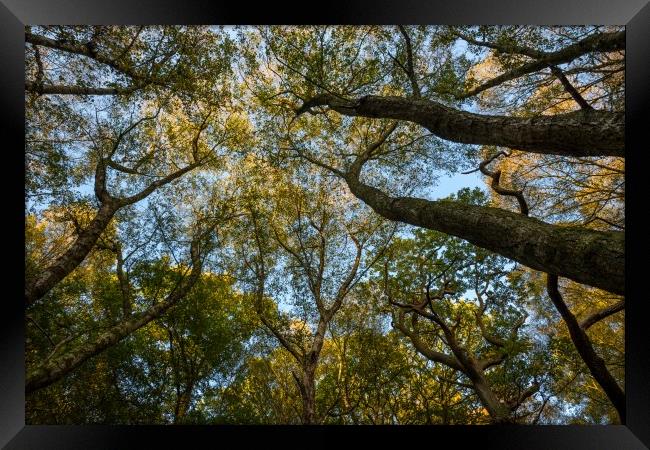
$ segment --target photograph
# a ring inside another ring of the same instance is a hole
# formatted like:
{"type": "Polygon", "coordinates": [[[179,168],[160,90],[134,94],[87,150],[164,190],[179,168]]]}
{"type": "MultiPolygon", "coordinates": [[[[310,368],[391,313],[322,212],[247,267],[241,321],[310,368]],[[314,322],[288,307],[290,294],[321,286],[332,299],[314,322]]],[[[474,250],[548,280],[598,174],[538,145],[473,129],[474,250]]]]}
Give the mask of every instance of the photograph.
{"type": "Polygon", "coordinates": [[[17,21],[6,29],[4,104],[20,148],[9,171],[14,172],[25,260],[18,263],[25,299],[4,320],[0,389],[4,392],[2,448],[143,448],[135,439],[176,446],[189,438],[250,439],[254,434],[305,443],[319,436],[332,443],[353,432],[398,443],[416,435],[425,442],[438,436],[504,449],[642,449],[648,447],[648,357],[639,303],[642,292],[639,232],[643,236],[643,162],[639,160],[641,114],[647,103],[647,4],[625,20],[581,13],[566,20],[493,20],[494,15],[458,15],[408,21],[380,6],[373,21],[362,12],[349,21],[327,13],[312,24],[307,20],[211,19],[192,7],[175,17],[169,3],[144,20],[126,10],[114,17],[84,10],[26,12],[16,5],[2,7],[17,21]]]}
{"type": "Polygon", "coordinates": [[[618,424],[625,421],[624,371],[624,113],[625,29],[612,26],[399,26],[29,26],[25,36],[26,182],[25,186],[26,418],[27,424],[499,424],[618,424]]]}

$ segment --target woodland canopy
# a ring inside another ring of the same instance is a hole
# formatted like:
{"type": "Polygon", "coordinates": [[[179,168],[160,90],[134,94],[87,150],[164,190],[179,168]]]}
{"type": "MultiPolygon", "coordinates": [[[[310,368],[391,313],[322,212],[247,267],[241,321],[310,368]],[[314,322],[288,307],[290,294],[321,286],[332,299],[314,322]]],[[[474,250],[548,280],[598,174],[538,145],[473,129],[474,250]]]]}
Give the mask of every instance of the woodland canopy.
{"type": "Polygon", "coordinates": [[[27,424],[613,424],[625,421],[624,366],[624,112],[625,28],[603,26],[271,26],[249,27],[185,26],[29,26],[25,35],[25,244],[26,418],[27,424]]]}

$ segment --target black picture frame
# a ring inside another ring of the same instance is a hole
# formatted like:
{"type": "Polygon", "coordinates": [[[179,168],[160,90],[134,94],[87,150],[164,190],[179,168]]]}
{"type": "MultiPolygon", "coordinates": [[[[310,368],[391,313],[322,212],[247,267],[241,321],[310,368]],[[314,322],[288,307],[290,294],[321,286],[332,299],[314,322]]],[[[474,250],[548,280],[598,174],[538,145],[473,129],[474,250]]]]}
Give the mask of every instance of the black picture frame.
{"type": "Polygon", "coordinates": [[[231,440],[240,445],[261,437],[267,444],[302,445],[305,441],[335,445],[348,443],[347,438],[358,437],[386,445],[411,442],[413,435],[429,445],[474,445],[481,448],[520,449],[641,449],[650,447],[650,384],[646,378],[650,372],[650,352],[645,329],[643,271],[645,229],[642,217],[644,210],[644,155],[649,147],[646,134],[650,86],[650,5],[647,0],[610,1],[606,0],[483,0],[417,1],[413,0],[335,1],[319,4],[304,2],[296,4],[217,2],[181,0],[56,0],[0,0],[0,89],[2,93],[3,168],[1,197],[10,211],[3,218],[8,232],[3,241],[13,244],[14,253],[6,251],[7,268],[16,270],[16,276],[5,275],[3,284],[0,335],[0,444],[8,449],[82,449],[165,448],[193,448],[194,439],[207,440],[210,446],[226,445],[231,440]],[[627,420],[624,425],[594,426],[303,427],[185,426],[25,426],[24,310],[22,283],[24,265],[12,263],[21,260],[20,236],[24,236],[24,153],[20,150],[24,145],[24,26],[32,24],[302,24],[506,24],[565,25],[598,24],[626,25],[626,175],[626,298],[626,382],[627,420]]]}

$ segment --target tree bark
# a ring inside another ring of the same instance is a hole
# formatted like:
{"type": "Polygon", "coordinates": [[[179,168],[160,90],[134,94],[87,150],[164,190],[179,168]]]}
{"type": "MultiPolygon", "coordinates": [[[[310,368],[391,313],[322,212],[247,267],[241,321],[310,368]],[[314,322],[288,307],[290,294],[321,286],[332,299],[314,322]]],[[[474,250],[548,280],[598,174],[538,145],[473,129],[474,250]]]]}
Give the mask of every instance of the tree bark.
{"type": "Polygon", "coordinates": [[[47,386],[60,379],[94,356],[113,346],[126,337],[161,316],[187,294],[200,277],[202,265],[198,249],[198,242],[194,241],[192,245],[192,269],[189,275],[169,294],[165,300],[150,307],[137,317],[119,323],[111,327],[92,340],[63,355],[55,357],[45,361],[38,367],[27,374],[26,387],[26,394],[47,386]]]}
{"type": "Polygon", "coordinates": [[[201,161],[196,161],[166,176],[151,183],[138,193],[126,198],[118,198],[111,196],[106,187],[106,171],[107,161],[104,160],[97,165],[95,180],[95,193],[101,205],[89,226],[80,232],[76,240],[68,250],[62,255],[34,281],[26,284],[25,293],[26,306],[30,306],[34,302],[42,297],[74,270],[85,258],[90,252],[116,212],[121,208],[135,203],[144,199],[160,187],[173,181],[200,165],[201,161]]]}
{"type": "Polygon", "coordinates": [[[535,153],[582,157],[587,156],[624,156],[624,132],[625,126],[624,113],[592,110],[582,110],[561,114],[524,118],[520,117],[498,116],[475,114],[452,108],[436,102],[428,100],[386,96],[367,96],[354,100],[343,100],[328,94],[324,94],[307,101],[297,110],[297,114],[301,114],[315,106],[326,106],[344,115],[403,120],[419,124],[440,138],[459,143],[501,146],[535,153]]]}
{"type": "Polygon", "coordinates": [[[496,208],[463,204],[455,201],[432,201],[408,197],[391,197],[380,190],[360,182],[353,172],[345,177],[351,192],[381,215],[389,219],[446,233],[466,240],[473,244],[512,259],[536,270],[560,275],[578,282],[603,289],[624,296],[625,275],[624,270],[624,232],[604,232],[574,227],[564,227],[546,223],[534,218],[496,208]]]}
{"type": "Polygon", "coordinates": [[[315,404],[315,372],[319,362],[320,353],[322,349],[327,325],[332,317],[326,318],[321,317],[316,330],[312,344],[311,349],[307,355],[303,364],[302,382],[300,384],[300,388],[303,407],[302,419],[302,423],[308,425],[317,423],[315,404]]]}
{"type": "Polygon", "coordinates": [[[592,376],[601,387],[616,409],[620,419],[621,424],[625,424],[626,415],[625,394],[607,368],[603,359],[596,353],[588,336],[575,317],[568,308],[561,295],[558,288],[558,276],[549,274],[547,276],[547,290],[550,298],[567,326],[571,339],[580,356],[587,366],[592,376]]]}
{"type": "Polygon", "coordinates": [[[75,86],[59,85],[43,84],[27,81],[25,83],[25,90],[44,95],[50,94],[63,95],[119,95],[128,94],[133,92],[138,89],[133,87],[125,88],[116,88],[94,87],[75,86]]]}
{"type": "Polygon", "coordinates": [[[511,416],[511,410],[504,404],[503,404],[490,387],[484,375],[474,367],[471,367],[465,372],[472,383],[474,390],[494,423],[497,424],[514,423],[511,416]]]}
{"type": "Polygon", "coordinates": [[[442,329],[445,335],[448,345],[456,359],[462,367],[462,372],[469,378],[476,393],[492,420],[496,424],[509,423],[513,423],[512,416],[512,410],[502,403],[490,386],[484,374],[484,367],[477,359],[468,353],[466,349],[459,344],[453,332],[445,325],[442,329]]]}
{"type": "Polygon", "coordinates": [[[579,324],[580,328],[586,331],[590,327],[600,321],[618,312],[623,310],[625,307],[625,301],[621,300],[615,304],[598,311],[594,313],[582,320],[579,324]]]}
{"type": "Polygon", "coordinates": [[[312,425],[316,423],[315,398],[315,374],[316,364],[308,363],[304,369],[300,386],[300,391],[302,403],[302,414],[301,421],[303,425],[312,425]]]}
{"type": "Polygon", "coordinates": [[[159,79],[144,72],[138,71],[129,63],[113,59],[100,53],[95,52],[93,48],[86,43],[57,41],[44,36],[33,34],[28,31],[25,35],[26,42],[36,45],[50,48],[69,53],[74,54],[82,55],[108,66],[114,70],[128,76],[145,84],[156,84],[161,86],[165,86],[164,81],[159,79]]]}
{"type": "Polygon", "coordinates": [[[78,266],[85,258],[95,245],[101,234],[106,228],[118,209],[118,205],[114,202],[109,201],[102,204],[90,224],[80,232],[76,240],[70,248],[59,257],[33,282],[27,284],[25,291],[25,298],[27,307],[43,296],[78,266]]]}
{"type": "Polygon", "coordinates": [[[431,361],[439,363],[458,371],[462,373],[470,380],[472,389],[474,390],[485,409],[488,413],[493,423],[497,424],[514,423],[512,412],[520,403],[511,408],[499,399],[490,386],[484,374],[484,370],[489,366],[469,355],[465,348],[461,347],[453,334],[445,324],[439,323],[447,339],[447,343],[454,356],[434,351],[426,346],[419,338],[416,331],[411,331],[402,323],[401,318],[392,325],[409,338],[417,351],[431,361]]]}
{"type": "Polygon", "coordinates": [[[174,418],[173,423],[176,424],[181,423],[187,413],[192,396],[193,386],[194,385],[190,384],[186,386],[184,390],[178,394],[175,407],[174,414],[174,418]]]}

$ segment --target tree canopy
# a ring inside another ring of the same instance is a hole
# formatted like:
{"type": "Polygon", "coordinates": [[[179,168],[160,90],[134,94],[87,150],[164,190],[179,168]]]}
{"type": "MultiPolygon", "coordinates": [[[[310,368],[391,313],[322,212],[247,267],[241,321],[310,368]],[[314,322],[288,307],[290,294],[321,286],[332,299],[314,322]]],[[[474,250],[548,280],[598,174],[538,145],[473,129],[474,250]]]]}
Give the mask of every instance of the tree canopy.
{"type": "Polygon", "coordinates": [[[29,424],[105,423],[136,424],[529,424],[622,423],[625,419],[624,367],[625,29],[612,26],[399,26],[28,26],[25,35],[25,243],[26,415],[29,424]]]}

